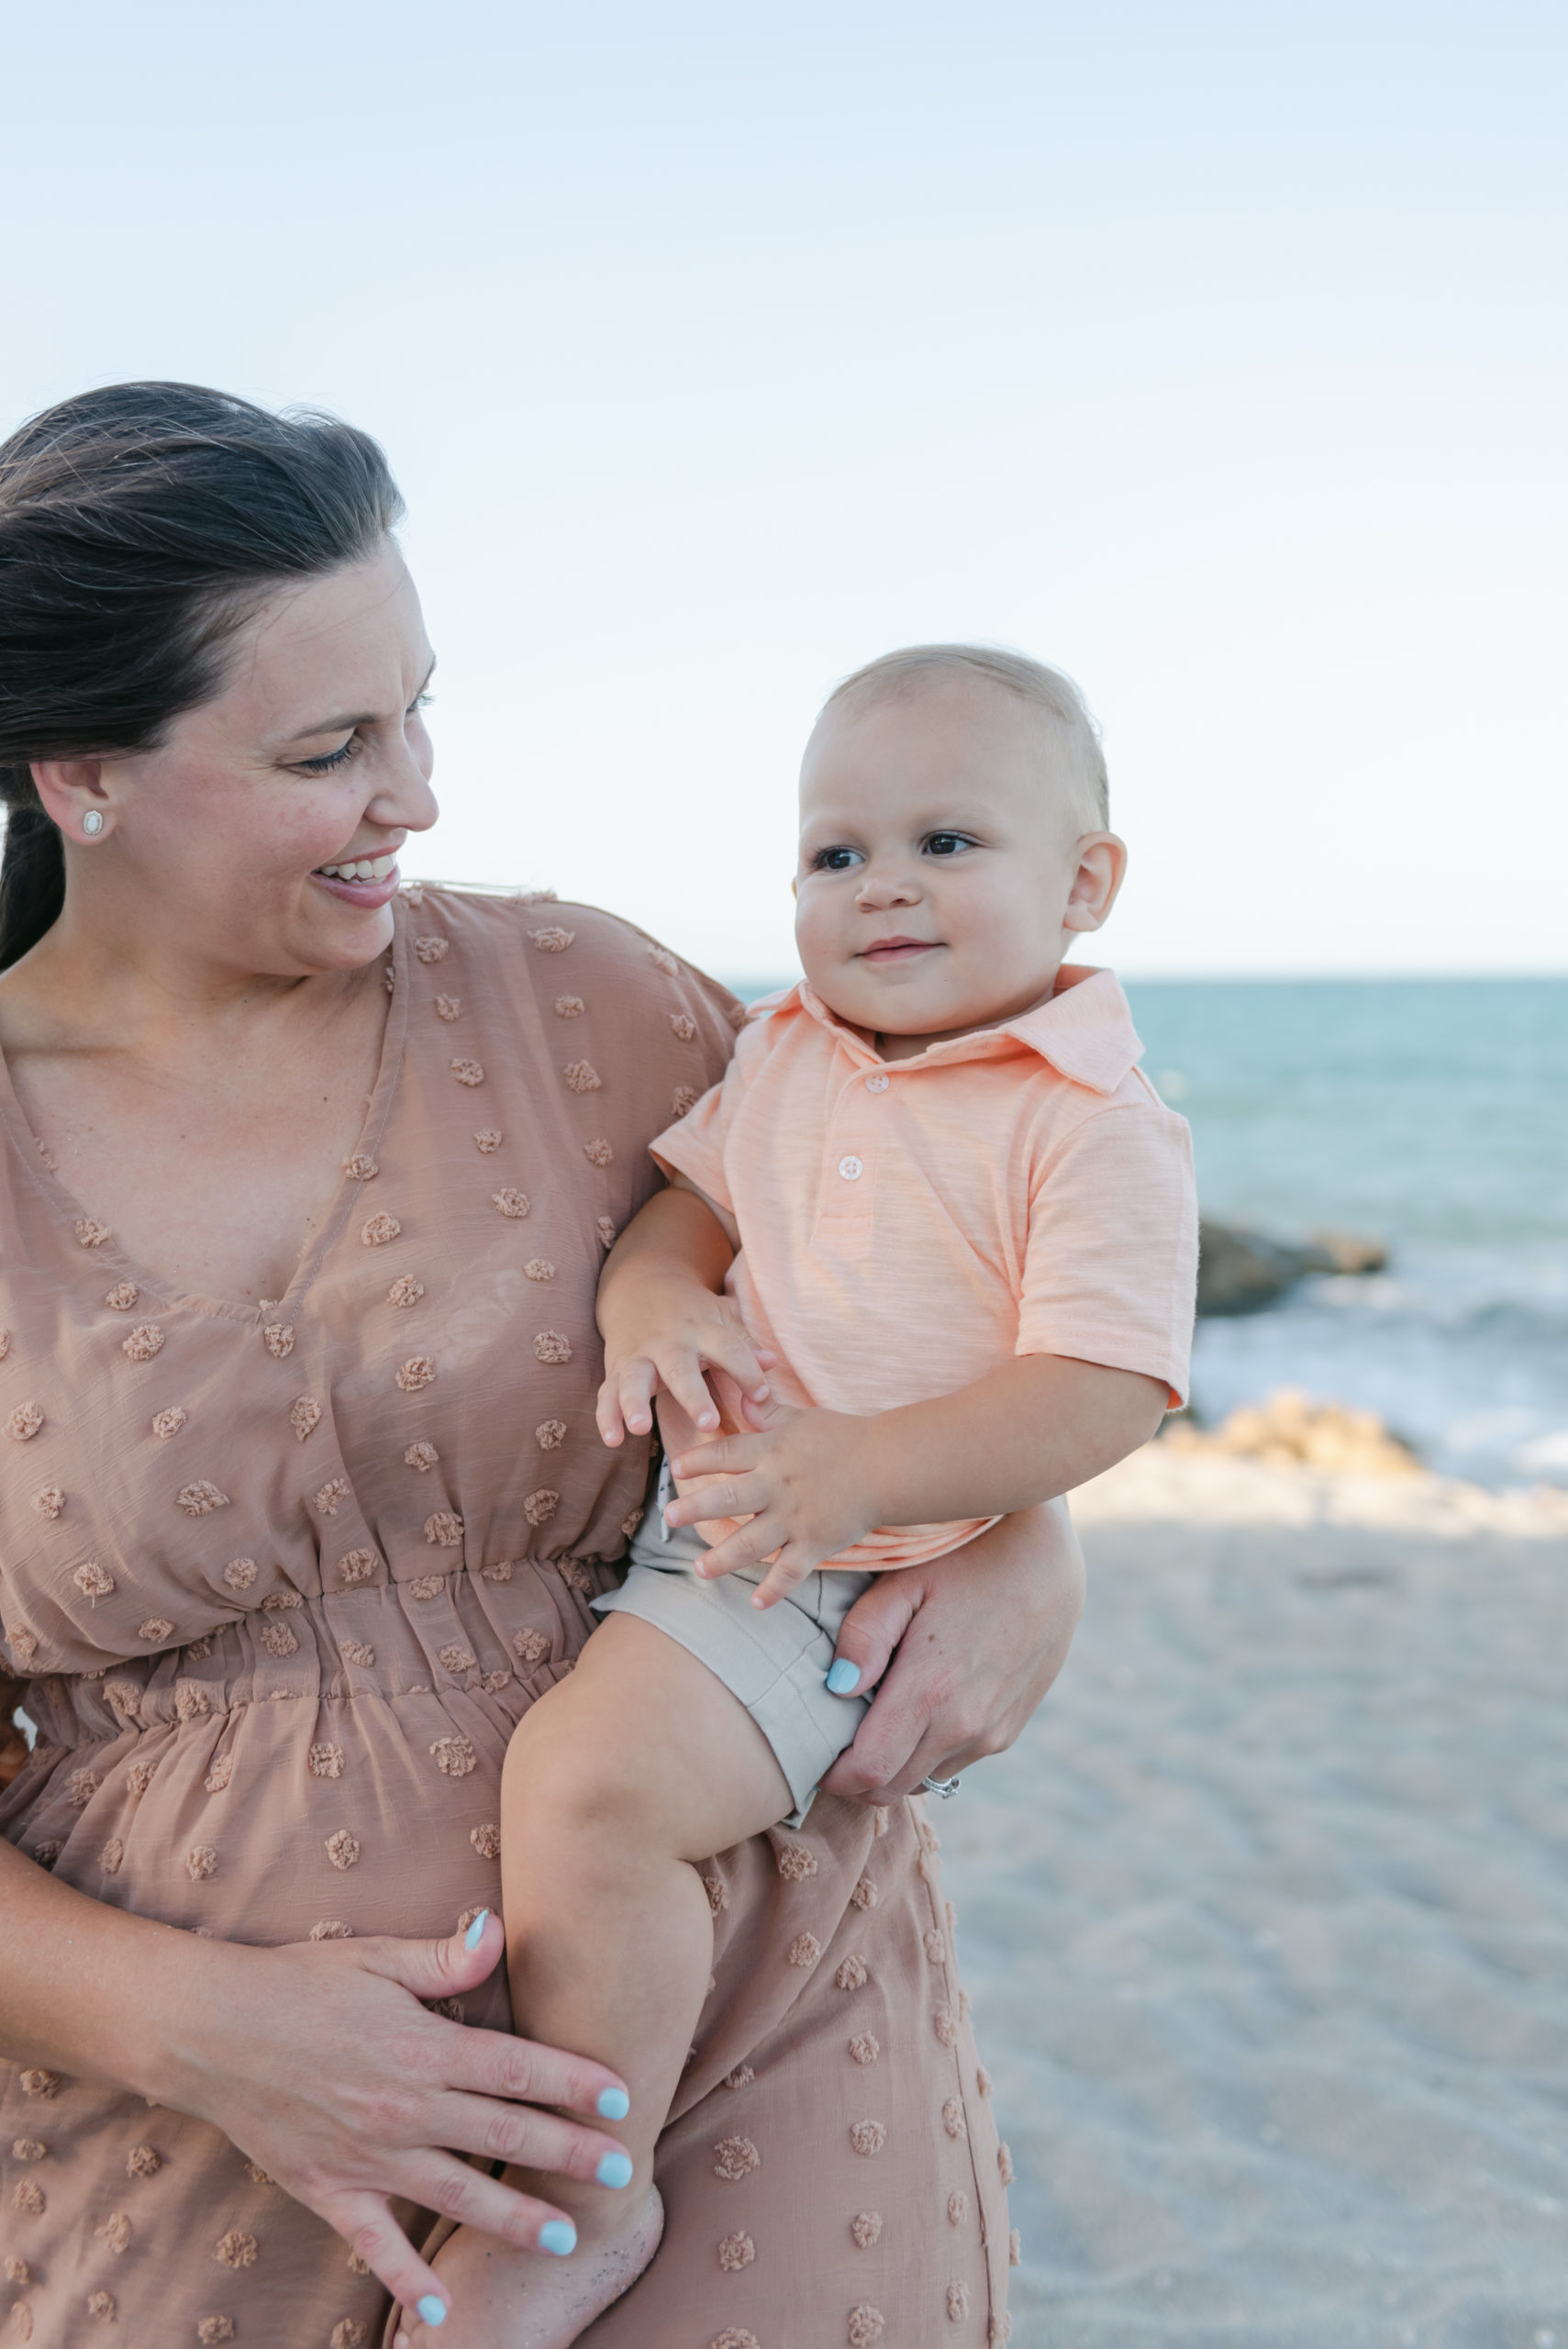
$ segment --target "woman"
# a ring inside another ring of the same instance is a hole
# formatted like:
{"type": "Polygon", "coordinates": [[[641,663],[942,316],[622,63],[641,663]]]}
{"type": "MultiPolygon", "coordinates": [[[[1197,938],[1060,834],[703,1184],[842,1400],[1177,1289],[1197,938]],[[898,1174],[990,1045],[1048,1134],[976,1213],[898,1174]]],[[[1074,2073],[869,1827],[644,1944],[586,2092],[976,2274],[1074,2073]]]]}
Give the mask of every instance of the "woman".
{"type": "MultiPolygon", "coordinates": [[[[0,902],[0,1531],[1,1722],[21,1703],[39,1734],[0,1803],[0,2290],[20,2338],[52,2349],[118,2322],[126,2339],[353,2349],[439,2285],[418,2247],[453,2219],[530,2245],[553,2215],[491,2174],[504,2158],[584,2178],[616,2141],[593,2118],[613,2077],[595,2065],[511,2039],[495,1902],[498,1769],[516,1720],[573,1661],[642,1501],[647,1463],[596,1439],[594,1287],[603,1250],[655,1182],[645,1141],[724,1064],[734,1003],[643,935],[591,909],[398,887],[396,850],[436,818],[421,707],[432,660],[392,530],[401,505],[375,444],[329,418],[282,419],[193,386],[143,384],[85,395],[37,418],[0,451],[0,785],[11,809],[0,902]]],[[[1010,1742],[1060,1666],[1079,1603],[1076,1558],[1063,1521],[1042,1515],[868,1594],[842,1643],[880,1695],[802,1838],[762,1839],[712,1864],[716,1983],[663,2148],[667,2235],[653,2267],[584,2337],[601,2349],[1006,2338],[1004,2173],[959,1992],[919,1781],[1010,1742]]]]}

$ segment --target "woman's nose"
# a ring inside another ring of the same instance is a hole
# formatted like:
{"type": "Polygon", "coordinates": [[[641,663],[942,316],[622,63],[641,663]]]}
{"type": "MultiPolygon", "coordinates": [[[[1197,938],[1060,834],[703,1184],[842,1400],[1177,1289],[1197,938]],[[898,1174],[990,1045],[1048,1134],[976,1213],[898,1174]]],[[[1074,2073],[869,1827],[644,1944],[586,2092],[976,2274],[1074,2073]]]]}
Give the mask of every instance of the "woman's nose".
{"type": "Polygon", "coordinates": [[[396,751],[366,811],[370,821],[415,832],[430,829],[439,818],[439,804],[429,780],[428,761],[418,756],[416,746],[405,740],[396,751]]]}

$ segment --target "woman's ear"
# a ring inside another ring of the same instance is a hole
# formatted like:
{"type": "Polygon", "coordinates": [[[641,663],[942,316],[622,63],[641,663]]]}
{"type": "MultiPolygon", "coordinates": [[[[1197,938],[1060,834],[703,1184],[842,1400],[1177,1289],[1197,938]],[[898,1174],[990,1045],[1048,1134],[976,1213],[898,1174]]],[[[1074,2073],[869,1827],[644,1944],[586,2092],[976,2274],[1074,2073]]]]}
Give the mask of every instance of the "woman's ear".
{"type": "Polygon", "coordinates": [[[32,777],[41,806],[65,839],[78,845],[101,841],[113,826],[112,796],[104,785],[103,772],[106,763],[101,757],[32,762],[32,777]]]}
{"type": "Polygon", "coordinates": [[[1076,844],[1076,868],[1062,924],[1068,931],[1091,932],[1098,930],[1108,917],[1125,876],[1128,859],[1127,844],[1118,836],[1106,831],[1083,836],[1076,844]]]}

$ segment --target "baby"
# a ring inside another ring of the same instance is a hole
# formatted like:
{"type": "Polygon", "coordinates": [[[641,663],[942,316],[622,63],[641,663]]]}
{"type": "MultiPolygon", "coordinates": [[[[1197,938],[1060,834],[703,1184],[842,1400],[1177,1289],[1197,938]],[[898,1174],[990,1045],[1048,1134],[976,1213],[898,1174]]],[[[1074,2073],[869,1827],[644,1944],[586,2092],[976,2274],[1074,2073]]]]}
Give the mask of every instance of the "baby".
{"type": "MultiPolygon", "coordinates": [[[[833,1658],[840,1624],[868,1577],[957,1549],[1001,1516],[1068,1492],[1143,1443],[1184,1390],[1196,1262],[1188,1131],[1143,1079],[1126,1000],[1109,972],[1062,965],[1070,939],[1102,926],[1121,885],[1127,851],[1106,826],[1106,772],[1094,726],[1068,681],[1022,657],[958,645],[895,651],[851,676],[826,704],[802,764],[796,933],[806,981],[758,1008],[723,1081],[652,1145],[669,1181],[617,1241],[598,1295],[607,1359],[598,1421],[607,1443],[650,1431],[655,1397],[670,1466],[577,1670],[530,1709],[509,1749],[503,1792],[505,1919],[517,2030],[615,2066],[631,2091],[626,2156],[609,2156],[595,2185],[508,2173],[575,2221],[583,2254],[561,2265],[461,2233],[439,2262],[455,2296],[450,2340],[497,2349],[563,2349],[652,2257],[662,2223],[651,2158],[705,2003],[712,1964],[711,1910],[695,1864],[782,1820],[796,1824],[866,1709],[852,1664],[833,1658]]],[[[571,2249],[573,2227],[554,2221],[547,2247],[571,2249]]]]}

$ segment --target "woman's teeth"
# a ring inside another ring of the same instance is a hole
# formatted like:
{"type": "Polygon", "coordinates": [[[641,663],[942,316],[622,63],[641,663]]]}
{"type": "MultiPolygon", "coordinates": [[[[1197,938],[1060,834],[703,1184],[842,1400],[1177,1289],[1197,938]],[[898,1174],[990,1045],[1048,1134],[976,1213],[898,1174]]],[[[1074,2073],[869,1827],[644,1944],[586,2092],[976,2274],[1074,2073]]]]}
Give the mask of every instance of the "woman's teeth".
{"type": "Polygon", "coordinates": [[[396,854],[389,854],[371,860],[325,864],[316,870],[325,876],[361,882],[383,881],[396,868],[396,854]]]}

